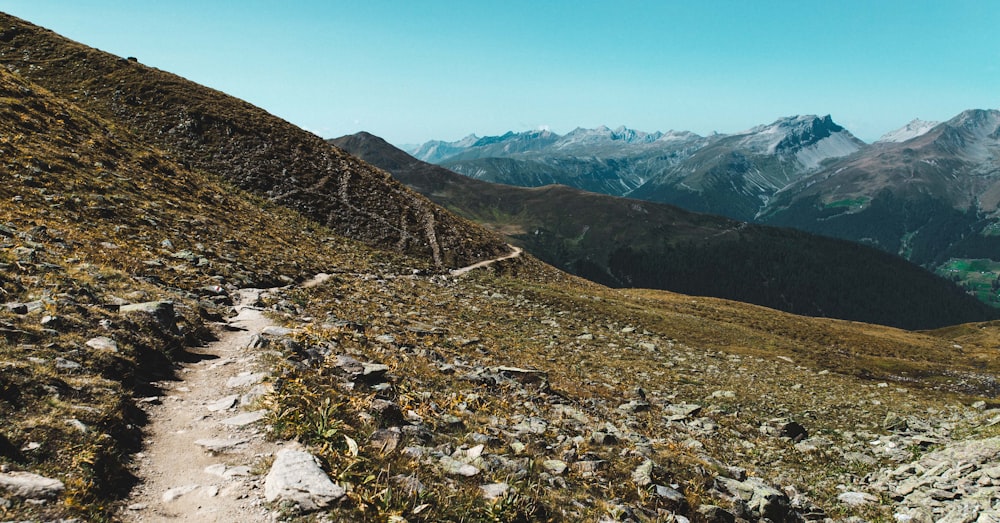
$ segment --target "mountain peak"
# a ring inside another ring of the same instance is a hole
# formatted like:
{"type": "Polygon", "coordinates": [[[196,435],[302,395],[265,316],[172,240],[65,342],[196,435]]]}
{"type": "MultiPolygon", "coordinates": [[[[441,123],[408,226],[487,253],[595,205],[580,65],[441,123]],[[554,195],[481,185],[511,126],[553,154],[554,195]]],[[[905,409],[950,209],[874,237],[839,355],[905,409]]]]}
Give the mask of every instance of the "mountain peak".
{"type": "Polygon", "coordinates": [[[901,128],[889,132],[881,136],[875,143],[894,143],[903,142],[921,136],[925,134],[940,123],[935,121],[926,121],[919,119],[914,119],[901,128]]]}
{"type": "Polygon", "coordinates": [[[831,151],[836,156],[848,154],[860,147],[860,140],[858,140],[841,126],[835,123],[830,115],[821,117],[814,115],[797,115],[777,119],[773,123],[754,127],[736,135],[744,137],[739,141],[743,146],[770,154],[796,154],[805,149],[816,145],[826,139],[835,136],[842,136],[841,142],[856,143],[851,147],[838,147],[836,151],[831,151]]]}

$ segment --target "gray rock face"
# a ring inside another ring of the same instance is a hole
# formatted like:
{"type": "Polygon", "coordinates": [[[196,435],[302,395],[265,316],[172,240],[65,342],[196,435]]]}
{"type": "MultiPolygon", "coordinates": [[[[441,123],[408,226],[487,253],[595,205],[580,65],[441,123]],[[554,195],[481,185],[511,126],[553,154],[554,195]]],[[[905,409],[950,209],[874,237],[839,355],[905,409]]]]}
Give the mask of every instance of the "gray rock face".
{"type": "Polygon", "coordinates": [[[330,506],[344,496],[345,490],[331,481],[314,456],[301,450],[284,449],[279,452],[265,480],[265,498],[269,501],[285,501],[293,503],[302,511],[314,511],[330,506]]]}
{"type": "Polygon", "coordinates": [[[65,488],[64,484],[60,481],[35,474],[26,472],[10,472],[8,473],[0,473],[0,490],[11,496],[30,499],[48,499],[53,498],[60,494],[65,488]]]}

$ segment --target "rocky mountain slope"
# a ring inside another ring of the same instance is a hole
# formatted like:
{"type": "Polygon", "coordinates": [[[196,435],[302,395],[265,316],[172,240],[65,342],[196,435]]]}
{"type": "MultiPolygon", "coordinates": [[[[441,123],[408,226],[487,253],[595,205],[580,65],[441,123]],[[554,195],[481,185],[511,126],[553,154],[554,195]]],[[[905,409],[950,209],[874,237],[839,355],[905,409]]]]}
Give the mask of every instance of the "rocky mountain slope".
{"type": "Polygon", "coordinates": [[[761,218],[764,222],[785,225],[868,243],[901,255],[919,264],[936,267],[950,258],[997,258],[999,252],[995,234],[1000,198],[1000,111],[969,110],[915,137],[901,142],[881,143],[857,155],[837,162],[785,190],[775,198],[766,214],[761,218]]]}
{"type": "Polygon", "coordinates": [[[327,145],[322,139],[246,103],[165,72],[92,49],[15,18],[0,13],[0,64],[28,79],[134,133],[191,166],[220,174],[240,187],[298,211],[348,237],[379,246],[393,245],[397,251],[432,257],[440,265],[457,266],[505,252],[503,241],[436,207],[382,173],[327,145]]]}
{"type": "Polygon", "coordinates": [[[389,172],[400,181],[448,209],[502,233],[544,261],[578,275],[615,287],[648,287],[749,302],[800,314],[858,320],[910,328],[930,328],[968,321],[979,321],[996,317],[996,312],[946,281],[900,259],[869,248],[784,229],[756,226],[717,217],[687,212],[675,207],[584,192],[564,186],[525,188],[492,184],[463,176],[417,160],[373,135],[361,133],[332,140],[335,145],[389,172]]]}
{"type": "Polygon", "coordinates": [[[143,134],[7,69],[0,72],[0,379],[0,517],[14,521],[147,521],[181,515],[182,507],[213,507],[215,498],[264,500],[242,513],[240,521],[743,521],[972,520],[995,520],[997,450],[997,324],[984,322],[919,333],[859,323],[801,317],[740,303],[661,292],[614,290],[571,277],[524,254],[457,277],[435,265],[432,254],[412,257],[344,238],[310,216],[285,207],[150,142],[143,134]],[[186,405],[193,424],[229,420],[231,436],[189,445],[190,461],[214,463],[174,487],[167,477],[149,478],[142,465],[163,443],[146,423],[157,411],[186,405]],[[213,361],[215,337],[231,340],[236,305],[278,323],[213,361]],[[213,364],[235,380],[230,397],[207,396],[188,387],[213,364]],[[172,487],[152,494],[156,507],[131,497],[136,485],[172,487]],[[252,448],[244,437],[282,449],[249,456],[230,447],[252,448]],[[241,373],[230,367],[250,358],[260,367],[241,373]]]}

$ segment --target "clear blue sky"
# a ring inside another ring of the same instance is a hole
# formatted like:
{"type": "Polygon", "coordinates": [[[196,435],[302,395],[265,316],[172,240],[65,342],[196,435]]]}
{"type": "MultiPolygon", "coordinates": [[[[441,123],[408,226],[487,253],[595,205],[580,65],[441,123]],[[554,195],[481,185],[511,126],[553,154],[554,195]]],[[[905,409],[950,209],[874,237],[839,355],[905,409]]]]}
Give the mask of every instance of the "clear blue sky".
{"type": "Polygon", "coordinates": [[[1000,3],[995,0],[692,1],[688,0],[612,1],[506,0],[502,1],[252,0],[0,0],[0,9],[94,47],[164,69],[244,99],[326,138],[366,130],[399,144],[547,127],[558,133],[605,124],[651,131],[668,129],[731,133],[793,114],[828,114],[867,142],[915,118],[945,120],[968,108],[1000,108],[1000,3]]]}

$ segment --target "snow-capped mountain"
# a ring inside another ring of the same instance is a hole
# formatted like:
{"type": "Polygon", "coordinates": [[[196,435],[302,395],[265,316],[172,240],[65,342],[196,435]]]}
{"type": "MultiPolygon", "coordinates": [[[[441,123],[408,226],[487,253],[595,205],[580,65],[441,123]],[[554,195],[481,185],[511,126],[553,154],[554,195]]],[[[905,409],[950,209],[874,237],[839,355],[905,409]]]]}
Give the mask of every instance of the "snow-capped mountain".
{"type": "Polygon", "coordinates": [[[674,204],[701,212],[709,212],[751,221],[767,204],[774,194],[820,168],[823,163],[853,154],[865,147],[864,143],[827,116],[802,115],[781,118],[770,124],[757,126],[733,135],[716,135],[706,145],[672,167],[651,178],[629,195],[633,197],[674,204]]]}
{"type": "Polygon", "coordinates": [[[935,121],[927,121],[918,119],[914,119],[901,128],[889,132],[881,136],[875,143],[894,143],[903,142],[920,136],[925,134],[940,123],[935,121]]]}

